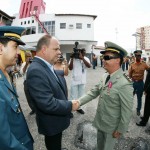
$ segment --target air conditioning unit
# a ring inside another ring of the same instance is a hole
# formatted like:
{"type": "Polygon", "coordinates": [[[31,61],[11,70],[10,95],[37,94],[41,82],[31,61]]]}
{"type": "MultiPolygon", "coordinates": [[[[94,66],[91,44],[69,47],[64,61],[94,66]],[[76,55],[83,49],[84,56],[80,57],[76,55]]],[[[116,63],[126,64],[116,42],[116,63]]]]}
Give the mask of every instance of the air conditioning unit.
{"type": "Polygon", "coordinates": [[[69,29],[73,29],[74,25],[73,24],[69,24],[69,29]]]}

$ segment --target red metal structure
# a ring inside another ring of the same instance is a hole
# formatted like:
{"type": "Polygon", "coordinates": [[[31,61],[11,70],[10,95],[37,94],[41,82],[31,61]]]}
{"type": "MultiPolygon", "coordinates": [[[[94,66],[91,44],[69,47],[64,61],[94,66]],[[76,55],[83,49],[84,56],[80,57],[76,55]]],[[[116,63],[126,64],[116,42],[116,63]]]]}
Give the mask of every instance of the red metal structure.
{"type": "Polygon", "coordinates": [[[39,14],[41,14],[45,13],[46,3],[42,0],[22,0],[21,3],[19,14],[19,18],[22,19],[20,18],[25,18],[29,17],[34,16],[36,20],[42,28],[44,32],[44,33],[49,34],[45,28],[42,23],[39,19],[39,14]]]}

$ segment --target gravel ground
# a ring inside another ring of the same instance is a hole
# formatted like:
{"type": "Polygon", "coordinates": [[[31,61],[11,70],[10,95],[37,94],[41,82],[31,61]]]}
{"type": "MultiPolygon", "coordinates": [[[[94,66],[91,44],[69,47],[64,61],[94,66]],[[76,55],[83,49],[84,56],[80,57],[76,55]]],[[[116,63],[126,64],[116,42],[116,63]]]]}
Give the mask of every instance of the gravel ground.
{"type": "MultiPolygon", "coordinates": [[[[81,149],[75,146],[75,139],[77,135],[77,131],[78,125],[86,121],[90,121],[92,122],[95,115],[96,110],[97,106],[97,99],[94,100],[87,104],[82,107],[85,112],[84,116],[76,112],[72,113],[74,114],[74,118],[71,119],[71,123],[68,129],[63,132],[63,138],[62,143],[63,147],[67,148],[69,150],[81,150],[81,149]]],[[[23,89],[23,78],[21,77],[17,79],[17,90],[19,97],[20,102],[25,116],[31,133],[35,141],[34,145],[34,149],[37,150],[46,150],[42,135],[38,134],[37,127],[35,120],[35,115],[30,116],[29,114],[30,110],[26,101],[26,100],[23,89]]],[[[128,131],[125,135],[125,137],[136,138],[141,137],[146,139],[150,139],[150,135],[146,133],[145,132],[145,128],[146,130],[149,126],[149,122],[146,127],[139,127],[134,124],[139,121],[140,121],[140,118],[136,116],[136,97],[134,97],[134,101],[133,116],[130,123],[128,131]]],[[[87,91],[96,84],[97,84],[100,78],[103,74],[105,71],[104,69],[98,66],[94,71],[92,68],[88,69],[87,74],[87,80],[86,91],[87,91]]],[[[67,83],[69,92],[70,92],[70,86],[71,76],[71,72],[66,78],[67,83]]],[[[144,101],[145,97],[143,95],[143,104],[142,109],[144,106],[144,101]]],[[[142,111],[143,113],[143,108],[142,111]]]]}

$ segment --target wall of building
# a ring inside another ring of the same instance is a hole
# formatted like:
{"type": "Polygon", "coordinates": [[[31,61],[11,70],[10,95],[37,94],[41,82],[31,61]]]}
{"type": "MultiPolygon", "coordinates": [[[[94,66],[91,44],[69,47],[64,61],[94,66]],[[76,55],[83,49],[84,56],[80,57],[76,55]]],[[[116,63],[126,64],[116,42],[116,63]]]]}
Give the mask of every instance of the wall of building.
{"type": "Polygon", "coordinates": [[[136,30],[137,32],[136,31],[137,35],[136,37],[137,43],[137,49],[141,50],[145,50],[146,54],[150,55],[150,26],[144,26],[146,27],[141,27],[136,30]]]}
{"type": "Polygon", "coordinates": [[[56,24],[56,33],[57,37],[61,40],[63,39],[64,40],[87,40],[91,41],[92,40],[93,42],[94,38],[94,32],[93,17],[77,16],[56,16],[56,20],[55,18],[56,24]],[[66,23],[66,29],[60,29],[60,23],[66,23]],[[76,23],[81,23],[82,25],[82,29],[76,29],[76,23]],[[91,24],[91,28],[87,28],[87,24],[91,24]],[[72,25],[73,27],[71,28],[68,26],[72,25]]]}

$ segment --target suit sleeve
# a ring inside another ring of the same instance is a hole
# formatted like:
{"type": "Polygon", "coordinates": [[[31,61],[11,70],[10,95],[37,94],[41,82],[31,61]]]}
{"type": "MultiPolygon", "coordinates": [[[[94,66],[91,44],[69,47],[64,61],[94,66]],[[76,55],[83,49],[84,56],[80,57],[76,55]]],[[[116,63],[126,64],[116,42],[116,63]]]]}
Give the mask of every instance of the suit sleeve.
{"type": "Polygon", "coordinates": [[[148,69],[147,74],[144,86],[144,90],[147,94],[148,93],[150,92],[150,69],[149,71],[148,69]]]}
{"type": "Polygon", "coordinates": [[[121,87],[120,86],[119,94],[121,106],[121,116],[120,121],[118,125],[117,131],[120,131],[118,132],[123,133],[127,131],[130,120],[132,115],[133,101],[133,88],[131,83],[125,85],[121,87]]]}
{"type": "MultiPolygon", "coordinates": [[[[39,69],[35,69],[31,71],[29,70],[28,69],[27,76],[27,85],[30,97],[36,107],[43,112],[48,114],[59,115],[66,115],[70,113],[72,109],[72,102],[65,99],[59,99],[54,96],[54,88],[55,90],[55,94],[57,91],[57,95],[62,95],[61,94],[60,92],[62,91],[59,85],[54,80],[52,84],[52,81],[50,82],[49,78],[45,72],[39,69]]],[[[60,97],[62,96],[58,96],[60,97]]]]}
{"type": "Polygon", "coordinates": [[[98,95],[99,97],[100,91],[100,84],[98,84],[94,86],[91,90],[86,93],[88,94],[83,95],[80,99],[79,97],[80,105],[81,106],[96,98],[98,95]]]}
{"type": "Polygon", "coordinates": [[[6,104],[1,98],[0,100],[0,150],[11,150],[9,149],[14,150],[27,150],[27,148],[26,148],[19,142],[11,131],[10,128],[11,128],[8,121],[6,109],[8,108],[6,108],[6,104]]]}

